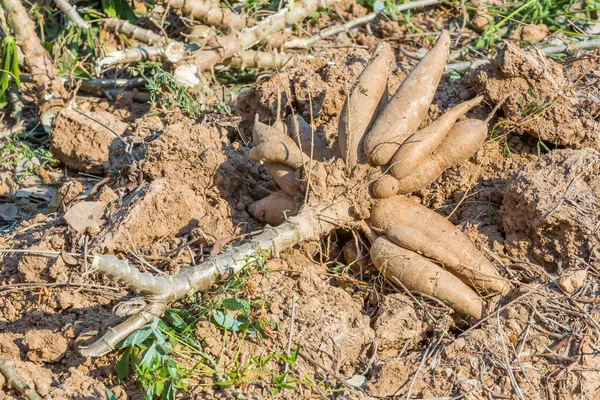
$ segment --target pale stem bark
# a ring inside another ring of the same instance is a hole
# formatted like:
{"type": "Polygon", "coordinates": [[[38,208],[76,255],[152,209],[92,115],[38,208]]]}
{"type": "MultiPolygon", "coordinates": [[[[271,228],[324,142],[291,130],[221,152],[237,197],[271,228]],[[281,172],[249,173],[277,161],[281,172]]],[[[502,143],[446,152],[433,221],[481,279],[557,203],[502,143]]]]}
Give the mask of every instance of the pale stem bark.
{"type": "Polygon", "coordinates": [[[121,341],[156,317],[160,317],[168,303],[182,298],[191,293],[207,290],[215,282],[227,279],[251,263],[258,251],[275,257],[282,251],[308,240],[319,240],[321,236],[333,230],[341,224],[350,224],[355,220],[350,211],[352,206],[345,198],[331,205],[317,208],[305,208],[296,216],[290,218],[278,227],[269,228],[246,243],[235,247],[228,247],[224,253],[194,267],[185,269],[175,276],[156,276],[146,272],[141,272],[128,264],[126,260],[119,260],[112,256],[95,256],[92,266],[92,271],[100,273],[136,292],[141,293],[150,305],[117,326],[108,330],[103,337],[88,347],[79,349],[83,356],[97,357],[112,352],[121,341]]]}
{"type": "Polygon", "coordinates": [[[123,20],[112,18],[105,21],[105,26],[115,32],[122,33],[128,37],[139,41],[149,45],[155,44],[165,40],[162,36],[156,33],[151,30],[142,28],[135,25],[126,20],[123,20]]]}
{"type": "Polygon", "coordinates": [[[35,390],[35,389],[19,377],[11,366],[11,362],[1,357],[0,358],[0,372],[5,376],[6,382],[7,387],[11,388],[17,391],[29,400],[42,400],[42,399],[35,390]]]}
{"type": "Polygon", "coordinates": [[[54,0],[54,1],[67,18],[71,20],[74,24],[83,29],[89,29],[90,27],[88,23],[84,21],[82,17],[78,13],[75,7],[70,4],[67,0],[54,0]]]}
{"type": "MultiPolygon", "coordinates": [[[[333,36],[339,33],[346,32],[357,26],[364,25],[376,19],[382,13],[378,12],[373,12],[361,17],[350,20],[346,23],[329,27],[323,30],[313,37],[302,39],[291,40],[284,44],[284,48],[297,48],[305,49],[311,47],[313,44],[322,39],[333,36]]],[[[395,7],[395,12],[401,12],[406,10],[438,4],[442,0],[419,0],[401,4],[395,7]]]]}

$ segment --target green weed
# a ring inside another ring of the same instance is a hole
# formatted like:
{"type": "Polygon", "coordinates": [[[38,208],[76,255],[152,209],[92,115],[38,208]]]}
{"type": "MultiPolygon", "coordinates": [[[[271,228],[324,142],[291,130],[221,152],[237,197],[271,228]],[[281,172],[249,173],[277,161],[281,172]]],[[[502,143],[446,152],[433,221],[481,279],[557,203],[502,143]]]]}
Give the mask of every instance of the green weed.
{"type": "Polygon", "coordinates": [[[54,159],[49,151],[43,147],[31,148],[23,141],[16,138],[12,138],[2,145],[0,149],[0,166],[5,166],[12,165],[16,170],[19,181],[21,181],[34,173],[37,168],[43,167],[49,164],[56,164],[58,161],[54,159]]]}
{"type": "Polygon", "coordinates": [[[5,36],[0,45],[0,49],[2,56],[2,61],[0,73],[0,109],[4,108],[7,103],[6,95],[11,85],[11,79],[20,91],[21,88],[20,77],[17,55],[16,43],[13,37],[9,36],[5,36]]]}
{"type": "MultiPolygon", "coordinates": [[[[479,50],[491,48],[498,40],[505,38],[515,29],[524,24],[545,24],[549,29],[551,33],[559,33],[569,36],[588,36],[583,33],[585,27],[597,22],[596,14],[600,11],[600,0],[593,0],[585,2],[582,8],[582,1],[572,0],[529,0],[523,1],[508,2],[501,4],[494,4],[480,3],[486,13],[490,16],[489,25],[475,42],[474,47],[479,50]]],[[[476,11],[477,7],[467,5],[467,10],[476,11]]]]}
{"type": "Polygon", "coordinates": [[[133,76],[142,76],[146,81],[146,87],[149,92],[151,103],[155,106],[159,99],[162,105],[168,110],[178,110],[194,118],[198,117],[205,111],[211,111],[228,114],[232,111],[226,104],[219,100],[215,101],[207,107],[201,100],[203,96],[202,93],[197,94],[197,98],[193,94],[193,90],[180,84],[172,74],[162,69],[159,63],[142,63],[132,67],[131,72],[133,76]]]}

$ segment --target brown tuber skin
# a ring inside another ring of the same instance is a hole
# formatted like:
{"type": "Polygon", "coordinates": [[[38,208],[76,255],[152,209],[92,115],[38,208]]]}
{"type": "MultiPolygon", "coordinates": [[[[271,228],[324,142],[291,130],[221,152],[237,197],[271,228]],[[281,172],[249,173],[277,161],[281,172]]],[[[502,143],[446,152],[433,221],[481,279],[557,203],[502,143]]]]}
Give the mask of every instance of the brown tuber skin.
{"type": "Polygon", "coordinates": [[[380,43],[375,50],[371,60],[360,75],[346,100],[342,109],[338,127],[338,141],[341,155],[350,171],[359,163],[364,161],[362,148],[364,135],[376,119],[379,106],[382,101],[387,102],[387,94],[386,90],[389,65],[392,55],[390,47],[387,43],[380,43]]]}
{"type": "Polygon", "coordinates": [[[436,44],[418,64],[404,81],[366,135],[364,141],[364,153],[373,165],[383,165],[388,164],[395,153],[405,140],[415,132],[424,120],[444,70],[450,45],[450,39],[448,31],[443,31],[436,44]]]}
{"type": "Polygon", "coordinates": [[[397,179],[396,179],[390,175],[383,175],[376,181],[374,183],[372,187],[372,193],[373,197],[378,199],[387,198],[395,195],[398,191],[399,186],[397,179]]]}
{"type": "Polygon", "coordinates": [[[406,249],[416,252],[439,262],[447,269],[458,276],[463,282],[477,290],[485,293],[494,292],[506,293],[510,286],[502,280],[495,268],[479,250],[471,243],[469,239],[444,217],[425,207],[403,196],[396,196],[378,201],[371,211],[370,222],[371,226],[387,235],[390,240],[406,249]]]}
{"type": "Polygon", "coordinates": [[[391,173],[397,179],[401,179],[407,177],[427,159],[431,157],[433,152],[435,151],[446,137],[454,125],[457,119],[465,115],[465,113],[478,104],[483,100],[483,96],[479,96],[471,100],[464,102],[449,110],[426,128],[414,134],[406,140],[394,155],[391,161],[391,173]]]}
{"type": "MultiPolygon", "coordinates": [[[[473,154],[480,148],[487,137],[487,124],[483,121],[469,119],[456,123],[433,156],[426,158],[420,166],[412,173],[398,182],[399,188],[397,193],[409,193],[427,187],[443,174],[445,170],[461,162],[473,154]]],[[[392,176],[394,174],[394,165],[391,169],[392,176]]]]}
{"type": "Polygon", "coordinates": [[[370,254],[374,264],[391,283],[401,282],[409,291],[417,291],[437,298],[445,302],[458,312],[479,320],[483,316],[484,310],[483,302],[476,293],[455,276],[427,259],[411,251],[404,249],[382,236],[376,239],[370,248],[370,254]]]}
{"type": "Polygon", "coordinates": [[[250,205],[249,210],[250,214],[259,220],[267,223],[272,226],[277,226],[284,222],[287,217],[294,215],[298,212],[298,207],[293,197],[277,192],[270,195],[250,205]]]}
{"type": "Polygon", "coordinates": [[[303,166],[303,157],[302,153],[294,141],[287,136],[279,135],[277,137],[273,137],[259,145],[251,149],[249,155],[252,160],[265,162],[285,164],[296,169],[303,166]]]}
{"type": "Polygon", "coordinates": [[[291,196],[295,196],[299,190],[296,179],[296,169],[280,163],[266,163],[267,170],[271,176],[275,181],[281,188],[285,193],[291,196]]]}
{"type": "Polygon", "coordinates": [[[290,125],[289,134],[292,139],[301,149],[310,158],[312,150],[312,159],[319,161],[324,161],[333,157],[332,151],[320,137],[314,133],[311,127],[301,116],[296,114],[295,116],[290,116],[287,123],[290,125]]]}

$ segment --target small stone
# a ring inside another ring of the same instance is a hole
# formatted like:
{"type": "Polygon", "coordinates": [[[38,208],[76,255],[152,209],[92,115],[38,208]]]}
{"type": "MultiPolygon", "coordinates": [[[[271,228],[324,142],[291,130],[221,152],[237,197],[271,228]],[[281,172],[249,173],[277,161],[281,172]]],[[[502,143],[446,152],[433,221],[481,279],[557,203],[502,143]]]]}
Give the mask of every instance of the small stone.
{"type": "Polygon", "coordinates": [[[572,274],[564,277],[559,280],[559,285],[565,292],[570,293],[574,292],[583,286],[584,282],[587,277],[587,270],[578,270],[572,274]]]}
{"type": "Polygon", "coordinates": [[[84,232],[89,227],[99,227],[103,224],[102,217],[104,213],[105,204],[101,202],[81,202],[72,207],[65,213],[64,218],[72,229],[79,233],[84,232]]]}

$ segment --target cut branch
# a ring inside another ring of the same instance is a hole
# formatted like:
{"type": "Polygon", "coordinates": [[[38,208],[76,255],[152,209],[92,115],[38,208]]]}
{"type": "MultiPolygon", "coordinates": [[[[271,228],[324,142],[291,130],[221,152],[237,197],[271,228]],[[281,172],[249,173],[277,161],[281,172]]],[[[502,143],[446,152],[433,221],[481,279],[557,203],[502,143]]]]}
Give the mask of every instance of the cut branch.
{"type": "Polygon", "coordinates": [[[227,67],[231,67],[239,69],[254,68],[264,70],[272,70],[294,65],[299,57],[293,54],[286,54],[248,50],[240,52],[237,56],[224,60],[223,65],[227,67]]]}
{"type": "MultiPolygon", "coordinates": [[[[316,35],[309,38],[292,40],[284,44],[285,48],[300,48],[305,49],[311,47],[313,44],[322,39],[333,36],[339,33],[346,32],[357,26],[364,25],[376,19],[381,13],[377,12],[373,12],[361,17],[351,20],[346,23],[332,26],[323,30],[316,35]]],[[[395,7],[395,12],[400,12],[420,7],[435,5],[441,2],[441,0],[418,0],[416,1],[401,4],[395,7]]]]}
{"type": "Polygon", "coordinates": [[[82,18],[78,13],[75,8],[75,7],[70,4],[67,0],[54,0],[57,5],[65,15],[69,19],[76,25],[80,28],[85,29],[89,29],[90,27],[82,18]]]}
{"type": "Polygon", "coordinates": [[[186,50],[186,46],[181,43],[172,41],[166,46],[160,46],[136,47],[110,53],[103,58],[97,61],[96,65],[100,68],[112,65],[123,64],[145,61],[152,61],[163,58],[171,63],[175,63],[182,59],[186,50]]]}
{"type": "Polygon", "coordinates": [[[6,379],[6,385],[22,394],[23,396],[29,400],[43,400],[38,394],[29,384],[24,381],[19,377],[11,366],[11,362],[1,357],[0,358],[0,373],[2,373],[6,379]]]}
{"type": "Polygon", "coordinates": [[[241,32],[233,32],[224,37],[218,39],[219,47],[211,49],[204,49],[195,51],[192,55],[189,61],[195,65],[199,71],[204,71],[212,69],[216,65],[221,63],[225,60],[235,56],[239,52],[247,49],[279,31],[283,30],[286,26],[295,24],[300,22],[315,12],[329,7],[340,0],[302,0],[285,7],[275,14],[261,21],[252,27],[241,32]]]}
{"type": "Polygon", "coordinates": [[[102,274],[134,291],[142,293],[150,304],[142,311],[134,315],[119,325],[111,329],[100,339],[87,348],[81,348],[80,352],[83,356],[98,357],[113,351],[118,343],[156,317],[160,317],[168,303],[182,298],[191,293],[207,290],[213,283],[227,279],[248,265],[257,252],[264,252],[276,257],[280,252],[305,241],[318,240],[324,235],[336,228],[340,224],[349,224],[354,221],[350,203],[344,198],[331,205],[315,208],[304,208],[298,215],[287,220],[279,227],[269,228],[245,244],[234,247],[228,247],[224,254],[214,257],[195,267],[186,269],[174,276],[155,276],[149,273],[141,272],[123,260],[119,260],[112,256],[95,256],[91,270],[102,274]]]}
{"type": "Polygon", "coordinates": [[[27,12],[19,0],[0,0],[0,4],[7,14],[7,18],[10,25],[14,31],[17,42],[24,55],[25,64],[31,72],[32,77],[38,93],[38,98],[42,123],[45,129],[49,131],[52,120],[58,111],[64,107],[67,95],[62,82],[57,76],[51,58],[37,36],[35,26],[32,20],[28,17],[27,12]]]}
{"type": "Polygon", "coordinates": [[[172,0],[170,1],[163,1],[163,4],[168,4],[171,8],[181,10],[184,16],[196,20],[200,21],[206,24],[223,30],[227,32],[244,28],[251,25],[251,21],[247,16],[239,14],[227,8],[221,8],[218,1],[204,0],[172,0]]]}
{"type": "Polygon", "coordinates": [[[161,35],[157,34],[151,30],[142,28],[135,25],[126,20],[123,20],[112,18],[105,21],[105,26],[109,29],[115,32],[124,34],[128,37],[150,45],[152,45],[165,40],[161,35]]]}

